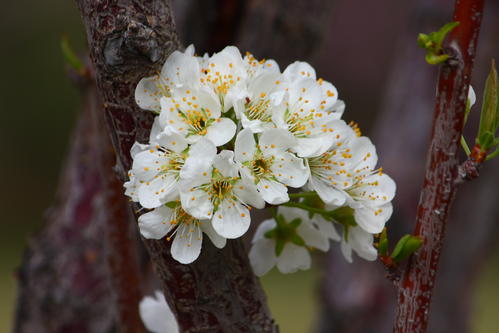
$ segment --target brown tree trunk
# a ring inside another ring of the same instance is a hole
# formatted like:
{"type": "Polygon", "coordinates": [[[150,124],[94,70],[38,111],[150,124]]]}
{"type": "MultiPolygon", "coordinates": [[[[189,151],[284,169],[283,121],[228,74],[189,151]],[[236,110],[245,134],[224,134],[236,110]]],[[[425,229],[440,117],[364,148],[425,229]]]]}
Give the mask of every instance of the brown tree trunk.
{"type": "MultiPolygon", "coordinates": [[[[150,75],[160,68],[169,54],[179,47],[169,2],[154,0],[145,2],[127,1],[100,1],[79,0],[78,3],[86,29],[92,61],[96,69],[97,83],[104,102],[108,128],[118,159],[117,171],[123,180],[131,164],[130,149],[134,141],[146,142],[153,117],[152,113],[139,109],[134,100],[135,87],[140,78],[150,75]]],[[[257,279],[252,273],[242,241],[238,240],[230,241],[224,250],[218,251],[208,242],[204,242],[203,255],[192,265],[182,265],[172,259],[169,253],[169,243],[164,240],[156,241],[148,239],[145,243],[158,275],[161,279],[167,300],[175,313],[182,332],[277,332],[277,327],[270,316],[263,291],[257,279]]]]}
{"type": "Polygon", "coordinates": [[[121,187],[111,186],[117,181],[110,167],[113,157],[111,147],[103,122],[103,112],[95,84],[90,79],[75,75],[81,88],[83,104],[59,186],[56,204],[47,213],[45,229],[33,238],[25,254],[19,274],[19,291],[14,332],[113,332],[118,330],[122,332],[137,331],[142,325],[138,316],[137,307],[140,295],[140,285],[138,271],[137,247],[134,241],[136,229],[121,187]],[[123,248],[112,248],[117,243],[121,243],[123,248]],[[123,255],[127,255],[126,262],[120,261],[123,255]],[[122,327],[135,328],[129,331],[122,327]],[[121,224],[118,231],[117,223],[121,224]]]}

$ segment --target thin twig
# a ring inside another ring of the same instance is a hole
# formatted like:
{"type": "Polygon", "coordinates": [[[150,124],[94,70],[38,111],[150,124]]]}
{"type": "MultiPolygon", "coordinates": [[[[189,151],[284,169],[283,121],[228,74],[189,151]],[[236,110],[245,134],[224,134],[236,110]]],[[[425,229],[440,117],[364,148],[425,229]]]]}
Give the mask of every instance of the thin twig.
{"type": "Polygon", "coordinates": [[[468,88],[474,60],[482,16],[484,0],[462,0],[455,3],[454,21],[460,22],[459,26],[450,33],[446,52],[452,56],[440,69],[431,140],[427,158],[426,174],[419,205],[414,235],[424,237],[425,241],[422,246],[410,259],[404,271],[399,285],[397,313],[394,325],[394,333],[424,333],[427,329],[430,304],[435,283],[447,219],[457,187],[459,160],[458,160],[468,88]]]}

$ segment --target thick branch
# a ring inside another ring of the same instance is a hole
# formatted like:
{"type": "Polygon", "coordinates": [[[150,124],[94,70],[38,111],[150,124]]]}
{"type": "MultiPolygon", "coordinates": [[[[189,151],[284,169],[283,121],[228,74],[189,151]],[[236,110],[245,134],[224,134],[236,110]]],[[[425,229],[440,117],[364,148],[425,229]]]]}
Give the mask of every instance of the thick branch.
{"type": "Polygon", "coordinates": [[[421,195],[414,234],[423,237],[425,243],[410,260],[399,285],[398,307],[394,328],[395,332],[413,333],[426,332],[430,303],[435,282],[448,214],[456,192],[459,162],[458,158],[459,142],[462,132],[465,106],[470,78],[475,55],[483,8],[484,0],[464,0],[456,2],[454,20],[461,23],[450,35],[448,51],[452,58],[440,69],[431,141],[428,153],[425,179],[421,195]]]}
{"type": "MultiPolygon", "coordinates": [[[[124,179],[131,164],[129,150],[135,141],[146,142],[153,118],[152,113],[140,110],[135,103],[134,94],[135,87],[140,78],[150,75],[160,69],[166,58],[173,50],[179,47],[169,3],[162,0],[139,1],[127,0],[119,1],[105,0],[98,2],[90,0],[77,0],[86,29],[92,60],[95,64],[97,81],[105,105],[108,129],[117,155],[119,175],[124,179]]],[[[273,323],[267,307],[264,294],[248,263],[246,252],[240,240],[229,242],[225,249],[218,251],[209,242],[205,242],[202,256],[192,265],[182,265],[172,259],[169,253],[169,243],[165,240],[156,241],[150,240],[145,242],[157,272],[163,283],[166,298],[176,314],[182,332],[274,332],[278,329],[273,323]]]]}
{"type": "Polygon", "coordinates": [[[58,189],[57,201],[46,216],[47,223],[42,232],[34,236],[24,257],[19,276],[19,291],[16,317],[15,332],[113,332],[124,327],[135,328],[128,331],[136,331],[143,326],[136,311],[139,299],[138,262],[137,255],[129,254],[125,263],[116,260],[123,256],[122,249],[127,254],[127,249],[113,247],[119,242],[123,248],[138,244],[131,236],[136,228],[132,223],[123,223],[132,217],[127,209],[127,201],[121,195],[122,189],[107,185],[116,178],[109,165],[113,158],[108,137],[103,122],[101,103],[94,83],[83,77],[77,77],[82,93],[83,109],[76,126],[67,159],[58,189]],[[119,224],[121,230],[111,230],[119,224]],[[120,220],[116,220],[118,213],[120,220]]]}

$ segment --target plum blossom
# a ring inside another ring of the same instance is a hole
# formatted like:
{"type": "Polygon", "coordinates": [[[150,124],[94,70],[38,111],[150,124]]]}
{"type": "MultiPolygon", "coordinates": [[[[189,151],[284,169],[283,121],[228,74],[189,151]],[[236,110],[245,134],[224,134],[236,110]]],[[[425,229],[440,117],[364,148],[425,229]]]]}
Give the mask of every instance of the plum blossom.
{"type": "Polygon", "coordinates": [[[150,239],[160,239],[168,235],[167,240],[173,239],[171,250],[172,257],[181,263],[188,264],[196,260],[201,252],[203,233],[206,233],[216,247],[221,248],[225,246],[226,240],[215,232],[209,220],[202,221],[192,217],[183,210],[178,202],[172,202],[172,207],[164,205],[140,216],[138,220],[139,224],[139,229],[143,237],[150,239]]]}
{"type": "Polygon", "coordinates": [[[318,249],[325,252],[329,250],[329,239],[339,240],[339,236],[331,223],[317,216],[310,219],[306,211],[296,208],[280,206],[278,209],[276,218],[266,220],[260,224],[252,240],[252,246],[249,255],[251,265],[256,275],[261,276],[266,274],[272,267],[277,266],[280,272],[285,273],[292,273],[298,270],[305,270],[310,268],[311,262],[311,257],[309,251],[312,249],[318,249]]]}
{"type": "Polygon", "coordinates": [[[194,48],[192,45],[186,48],[185,52],[175,51],[168,57],[160,72],[154,76],[141,79],[138,84],[135,91],[135,99],[138,105],[143,109],[159,112],[161,108],[160,105],[160,99],[163,97],[171,97],[173,88],[188,87],[194,87],[199,83],[200,69],[199,62],[194,55],[194,48]]]}
{"type": "Polygon", "coordinates": [[[180,333],[179,328],[174,314],[168,305],[162,292],[158,290],[155,292],[154,296],[147,296],[142,299],[139,305],[139,313],[144,325],[150,332],[157,333],[180,333]]]}
{"type": "Polygon", "coordinates": [[[185,174],[180,192],[182,207],[191,215],[199,219],[211,219],[213,227],[220,236],[231,239],[240,237],[248,230],[250,223],[250,215],[249,208],[264,208],[264,202],[258,193],[255,185],[239,177],[238,168],[234,160],[233,151],[223,150],[217,155],[213,152],[206,152],[206,161],[211,160],[211,163],[201,163],[195,158],[186,161],[186,169],[189,171],[185,174]]]}
{"type": "MultiPolygon", "coordinates": [[[[338,98],[338,91],[333,84],[318,77],[313,67],[305,62],[293,62],[282,71],[274,60],[258,60],[248,52],[243,58],[237,47],[229,46],[217,53],[200,57],[194,54],[194,46],[189,46],[184,52],[176,51],[169,56],[160,72],[153,76],[144,78],[136,86],[135,97],[138,106],[156,114],[147,142],[135,143],[130,152],[133,163],[124,186],[126,195],[145,210],[139,218],[140,233],[146,238],[171,240],[171,254],[179,263],[190,264],[200,256],[203,233],[220,249],[228,239],[241,237],[248,231],[251,221],[250,212],[252,208],[262,209],[267,204],[277,206],[277,215],[259,226],[253,239],[250,260],[256,274],[263,275],[274,266],[286,273],[309,268],[311,249],[328,250],[330,240],[339,241],[346,260],[351,261],[353,251],[366,260],[374,260],[377,255],[372,236],[381,231],[392,214],[392,200],[395,194],[395,182],[378,167],[375,147],[367,137],[362,137],[357,125],[348,125],[341,119],[346,104],[338,98]],[[288,187],[309,191],[305,193],[288,193],[288,187]],[[343,237],[336,232],[335,224],[342,224],[343,237]]],[[[470,106],[475,102],[474,92],[470,89],[469,96],[470,106]]]]}
{"type": "Polygon", "coordinates": [[[169,127],[184,137],[188,144],[192,144],[204,137],[211,140],[216,146],[220,146],[226,143],[232,139],[236,132],[236,125],[230,118],[221,117],[221,105],[216,95],[208,90],[204,89],[180,89],[174,97],[167,98],[163,97],[160,102],[161,106],[161,112],[159,118],[159,122],[162,127],[169,127]]]}
{"type": "Polygon", "coordinates": [[[298,188],[304,185],[308,178],[308,171],[302,159],[287,151],[292,147],[295,141],[293,136],[286,131],[281,129],[269,129],[264,131],[261,135],[257,145],[253,133],[248,129],[243,129],[238,135],[236,139],[234,151],[235,155],[235,160],[239,163],[243,177],[255,184],[259,193],[266,202],[272,204],[280,204],[289,201],[287,190],[287,186],[298,188]]]}
{"type": "Polygon", "coordinates": [[[395,184],[389,176],[383,173],[381,168],[376,170],[377,158],[375,147],[367,137],[358,137],[353,129],[344,128],[341,132],[336,136],[327,151],[319,156],[308,159],[311,176],[308,184],[321,198],[325,203],[337,206],[347,205],[354,209],[355,222],[368,233],[380,233],[392,213],[392,206],[391,201],[395,194],[395,184]]]}

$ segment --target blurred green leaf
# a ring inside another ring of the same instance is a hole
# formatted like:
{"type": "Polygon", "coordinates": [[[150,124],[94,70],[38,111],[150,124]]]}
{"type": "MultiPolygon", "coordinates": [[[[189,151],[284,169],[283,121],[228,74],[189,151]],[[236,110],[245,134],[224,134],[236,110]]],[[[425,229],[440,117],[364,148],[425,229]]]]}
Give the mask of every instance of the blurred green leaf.
{"type": "Polygon", "coordinates": [[[498,114],[499,110],[498,95],[498,77],[495,65],[495,61],[493,60],[491,65],[491,69],[486,81],[485,85],[482,109],[480,119],[479,132],[478,130],[477,142],[482,150],[482,151],[486,151],[490,149],[495,139],[494,135],[497,129],[499,115],[498,114]]]}
{"type": "Polygon", "coordinates": [[[65,59],[69,65],[73,68],[78,71],[81,71],[84,67],[83,63],[81,61],[72,49],[69,44],[69,40],[67,36],[65,35],[61,37],[61,42],[60,44],[62,53],[65,59]]]}
{"type": "Polygon", "coordinates": [[[400,239],[390,257],[394,260],[394,262],[398,263],[406,259],[418,249],[422,246],[423,240],[419,237],[411,235],[405,235],[400,239]]]}
{"type": "Polygon", "coordinates": [[[386,228],[384,228],[379,237],[379,239],[378,252],[380,256],[387,256],[388,254],[389,240],[388,242],[387,232],[386,228]]]}

